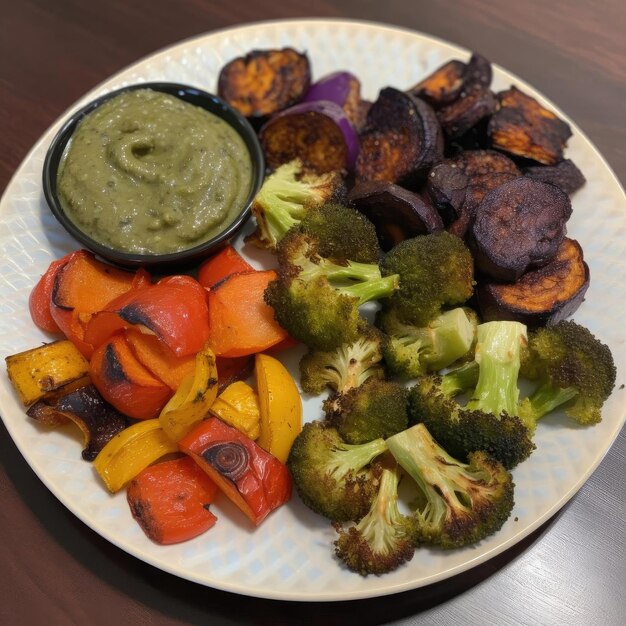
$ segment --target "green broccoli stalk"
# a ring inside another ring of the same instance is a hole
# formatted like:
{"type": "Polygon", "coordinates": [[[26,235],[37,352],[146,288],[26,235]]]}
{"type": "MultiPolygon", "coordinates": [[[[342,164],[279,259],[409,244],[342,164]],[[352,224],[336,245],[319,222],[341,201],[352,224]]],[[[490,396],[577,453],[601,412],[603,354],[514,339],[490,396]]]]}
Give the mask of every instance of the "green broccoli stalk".
{"type": "Polygon", "coordinates": [[[601,421],[601,408],[612,392],[615,384],[616,370],[610,349],[602,343],[586,328],[572,321],[563,321],[553,326],[538,329],[530,333],[528,348],[523,354],[522,373],[529,378],[537,380],[539,385],[532,395],[519,404],[519,414],[532,431],[540,418],[562,405],[566,414],[580,424],[591,425],[601,421]]]}
{"type": "Polygon", "coordinates": [[[396,569],[402,564],[412,559],[415,549],[413,541],[413,529],[411,521],[401,514],[397,506],[399,475],[397,468],[392,469],[384,468],[381,475],[379,490],[368,513],[354,526],[344,529],[339,525],[334,524],[339,536],[335,543],[335,552],[337,557],[346,564],[349,569],[365,576],[370,574],[381,575],[396,569]]]}
{"type": "Polygon", "coordinates": [[[276,320],[291,336],[314,349],[328,351],[336,349],[342,344],[356,341],[363,322],[358,309],[365,302],[389,296],[398,286],[398,276],[382,277],[378,265],[326,259],[319,254],[319,242],[316,237],[300,232],[296,229],[287,234],[279,244],[278,251],[279,266],[276,279],[269,284],[264,296],[267,304],[273,308],[276,320]]]}
{"type": "Polygon", "coordinates": [[[279,167],[265,180],[252,205],[252,212],[256,220],[257,227],[255,232],[246,239],[261,247],[274,250],[278,243],[290,228],[299,223],[311,207],[321,205],[339,195],[344,186],[339,172],[331,172],[323,174],[304,173],[302,163],[297,159],[279,167]]]}
{"type": "Polygon", "coordinates": [[[429,371],[434,372],[449,366],[467,354],[472,348],[476,334],[476,318],[470,320],[464,308],[456,308],[437,315],[427,326],[419,327],[399,321],[395,308],[379,311],[376,323],[388,335],[383,354],[389,373],[404,379],[417,378],[429,371]]]}
{"type": "Polygon", "coordinates": [[[401,467],[415,480],[423,495],[421,508],[415,511],[416,541],[445,548],[456,548],[475,543],[499,530],[510,515],[514,504],[513,494],[514,486],[511,474],[498,462],[483,452],[471,452],[468,463],[463,463],[454,458],[436,442],[423,424],[419,424],[388,439],[387,443],[389,450],[401,467]]]}
{"type": "Polygon", "coordinates": [[[407,428],[408,424],[408,413],[407,409],[408,391],[404,386],[396,382],[372,378],[360,386],[353,388],[342,394],[334,395],[323,403],[327,418],[336,428],[344,440],[352,444],[362,444],[375,439],[388,437],[407,428]]]}
{"type": "Polygon", "coordinates": [[[527,335],[526,327],[518,322],[489,322],[477,326],[477,343],[475,359],[479,366],[479,378],[471,399],[465,407],[471,410],[477,410],[498,415],[504,413],[516,415],[519,396],[518,380],[520,368],[522,345],[526,343],[527,335]]]}
{"type": "Polygon", "coordinates": [[[438,232],[404,240],[387,253],[381,263],[383,275],[399,274],[400,278],[400,287],[387,301],[384,308],[394,308],[399,320],[420,327],[425,327],[445,309],[463,304],[470,298],[473,292],[473,257],[461,239],[446,232],[438,232]]]}
{"type": "Polygon", "coordinates": [[[360,385],[370,378],[384,378],[384,370],[381,364],[382,356],[382,335],[375,329],[363,323],[358,339],[350,344],[342,344],[333,351],[309,350],[302,358],[300,362],[300,377],[302,389],[307,393],[320,394],[326,386],[341,394],[352,388],[360,385]]]}
{"type": "Polygon", "coordinates": [[[386,451],[386,442],[381,438],[362,445],[351,445],[344,442],[336,429],[317,421],[306,424],[296,438],[289,454],[287,465],[291,473],[297,491],[304,504],[314,511],[334,521],[348,521],[360,519],[368,510],[377,492],[379,483],[379,468],[370,466],[374,459],[386,451]]]}
{"type": "Polygon", "coordinates": [[[409,392],[409,412],[411,423],[423,423],[440,443],[455,457],[465,461],[471,452],[482,450],[494,457],[508,468],[512,468],[531,454],[535,447],[532,441],[532,434],[524,423],[517,415],[517,405],[519,394],[517,383],[519,373],[521,348],[526,336],[526,327],[516,322],[500,321],[479,325],[475,360],[442,376],[430,375],[422,377],[409,392]],[[455,399],[462,392],[468,392],[471,397],[465,407],[455,399]]]}

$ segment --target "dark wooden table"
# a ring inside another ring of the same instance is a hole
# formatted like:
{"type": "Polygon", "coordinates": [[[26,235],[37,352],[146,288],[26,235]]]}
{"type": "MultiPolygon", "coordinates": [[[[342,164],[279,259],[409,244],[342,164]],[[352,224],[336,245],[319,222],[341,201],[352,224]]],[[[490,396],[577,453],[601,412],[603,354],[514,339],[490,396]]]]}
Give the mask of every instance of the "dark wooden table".
{"type": "MultiPolygon", "coordinates": [[[[29,468],[0,425],[0,624],[161,624],[184,623],[223,624],[375,624],[379,623],[496,624],[626,624],[626,480],[626,431],[622,433],[596,472],[560,515],[509,551],[464,575],[416,591],[383,598],[355,602],[320,604],[283,603],[242,597],[194,585],[146,565],[107,543],[64,509],[29,468]]],[[[0,1],[0,190],[4,187],[32,144],[60,113],[86,91],[127,64],[166,45],[210,30],[262,19],[317,16],[358,18],[411,27],[478,51],[535,85],[575,120],[601,150],[622,182],[626,182],[626,125],[623,118],[626,99],[626,5],[620,0],[489,1],[353,0],[344,2],[288,0],[272,3],[194,0],[112,0],[102,3],[61,0],[0,1]]]]}

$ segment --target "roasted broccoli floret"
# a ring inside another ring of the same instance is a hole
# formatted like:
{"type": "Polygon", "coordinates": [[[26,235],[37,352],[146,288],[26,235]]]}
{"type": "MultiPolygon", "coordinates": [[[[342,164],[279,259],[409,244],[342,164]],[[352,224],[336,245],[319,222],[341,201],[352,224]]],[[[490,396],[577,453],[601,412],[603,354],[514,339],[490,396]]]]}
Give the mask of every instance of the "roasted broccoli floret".
{"type": "Polygon", "coordinates": [[[449,549],[472,544],[498,531],[510,515],[514,504],[514,485],[511,474],[497,461],[481,451],[470,453],[468,463],[463,463],[454,458],[436,442],[423,424],[419,424],[387,439],[389,450],[399,464],[416,482],[422,493],[421,504],[414,514],[416,523],[416,541],[449,549]]]}
{"type": "Polygon", "coordinates": [[[409,408],[410,420],[414,423],[424,423],[438,442],[455,457],[466,461],[472,451],[484,451],[494,457],[508,468],[512,468],[531,454],[535,447],[531,439],[532,434],[517,413],[519,395],[518,382],[521,346],[526,340],[526,327],[516,322],[499,321],[478,325],[475,361],[442,376],[430,375],[421,378],[411,390],[409,396],[409,408]],[[455,399],[464,391],[470,394],[470,399],[464,406],[455,399]]]}
{"type": "Polygon", "coordinates": [[[380,487],[369,511],[357,524],[345,529],[336,523],[335,527],[340,534],[335,543],[336,556],[346,564],[348,568],[365,576],[372,574],[381,575],[395,569],[412,558],[415,550],[413,521],[400,513],[397,505],[399,476],[397,469],[383,468],[380,480],[380,487]]]}
{"type": "Polygon", "coordinates": [[[332,260],[319,255],[319,238],[293,229],[281,241],[277,249],[279,264],[276,279],[269,284],[265,292],[265,302],[273,308],[276,320],[294,338],[314,349],[328,351],[336,349],[342,344],[356,341],[362,321],[358,306],[368,301],[389,296],[397,288],[398,277],[394,275],[382,277],[378,265],[353,262],[349,260],[332,260]]]}
{"type": "Polygon", "coordinates": [[[289,454],[287,465],[291,473],[297,491],[306,506],[333,521],[356,521],[366,514],[378,490],[380,469],[370,463],[387,450],[384,439],[378,439],[362,445],[351,445],[344,442],[335,428],[317,421],[306,423],[296,438],[289,454]]]}
{"type": "Polygon", "coordinates": [[[423,328],[445,309],[462,304],[470,298],[473,292],[473,260],[470,252],[461,239],[446,232],[438,232],[420,236],[402,241],[386,254],[381,263],[383,275],[399,274],[400,278],[400,288],[385,302],[385,308],[389,307],[395,309],[399,320],[423,328]]]}
{"type": "Polygon", "coordinates": [[[366,324],[362,324],[357,340],[348,344],[342,344],[337,348],[330,351],[310,350],[302,357],[300,364],[301,386],[306,393],[320,394],[326,386],[341,394],[352,388],[360,385],[370,378],[384,378],[384,370],[382,364],[382,348],[383,338],[380,332],[366,324]]]}
{"type": "Polygon", "coordinates": [[[408,393],[407,389],[399,383],[380,379],[370,379],[360,386],[355,387],[344,393],[333,396],[324,402],[324,408],[328,419],[337,429],[344,440],[352,444],[362,444],[380,437],[385,438],[408,428],[407,397],[408,393]]]}
{"type": "Polygon", "coordinates": [[[345,192],[343,180],[339,171],[320,174],[305,173],[302,164],[298,159],[281,166],[265,180],[252,205],[252,212],[256,220],[257,227],[255,232],[247,238],[260,247],[274,249],[278,243],[290,228],[300,222],[310,208],[340,198],[345,192]]]}
{"type": "Polygon", "coordinates": [[[601,408],[615,387],[616,369],[610,349],[596,338],[589,330],[573,321],[562,321],[553,326],[538,329],[529,333],[528,349],[523,352],[521,371],[527,377],[538,381],[539,385],[532,395],[520,402],[519,413],[530,429],[534,429],[536,421],[562,404],[566,414],[580,424],[591,425],[601,421],[601,408]]]}
{"type": "Polygon", "coordinates": [[[376,323],[388,337],[383,350],[384,359],[389,373],[404,379],[417,378],[429,371],[434,372],[449,366],[470,352],[476,336],[476,317],[469,318],[465,308],[456,308],[442,313],[429,322],[427,326],[421,327],[399,321],[395,307],[379,312],[376,323]]]}
{"type": "Polygon", "coordinates": [[[329,203],[314,208],[308,211],[298,226],[300,230],[317,238],[319,242],[319,254],[325,258],[334,259],[349,259],[356,262],[365,263],[379,263],[382,254],[375,227],[371,221],[361,213],[355,209],[338,204],[329,203]]]}

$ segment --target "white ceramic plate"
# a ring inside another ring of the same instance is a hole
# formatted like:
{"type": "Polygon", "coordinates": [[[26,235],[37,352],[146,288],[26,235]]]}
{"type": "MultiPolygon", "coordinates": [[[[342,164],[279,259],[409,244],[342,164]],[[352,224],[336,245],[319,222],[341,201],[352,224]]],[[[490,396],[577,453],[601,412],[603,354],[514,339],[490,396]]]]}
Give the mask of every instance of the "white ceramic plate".
{"type": "MultiPolygon", "coordinates": [[[[590,429],[576,428],[560,417],[547,418],[538,426],[536,453],[514,471],[517,505],[501,532],[475,546],[449,553],[420,549],[411,562],[386,576],[363,578],[344,569],[333,558],[331,546],[335,534],[329,524],[303,507],[296,497],[255,530],[230,503],[222,501],[213,507],[220,521],[211,531],[191,542],[163,548],[151,543],[132,519],[123,493],[110,497],[89,464],[80,459],[80,438],[70,427],[54,432],[44,431],[26,417],[5,375],[0,375],[0,412],[11,435],[30,466],[66,507],[102,536],[129,553],[168,572],[205,585],[247,595],[290,600],[344,600],[389,594],[419,587],[458,574],[512,546],[556,512],[579,489],[604,456],[625,421],[625,391],[616,391],[605,406],[603,423],[590,429]]],[[[374,99],[382,86],[408,87],[449,58],[468,59],[468,51],[414,32],[367,23],[312,20],[256,24],[227,30],[183,42],[147,58],[123,71],[85,96],[82,103],[106,91],[138,81],[171,80],[215,91],[218,71],[225,62],[254,48],[290,45],[309,52],[315,77],[339,69],[349,69],[361,78],[366,98],[374,99]]],[[[618,385],[626,369],[626,326],[618,318],[626,303],[626,200],[618,182],[599,153],[570,119],[574,134],[566,152],[579,166],[589,181],[573,198],[574,212],[569,225],[569,235],[581,241],[592,277],[586,300],[574,317],[611,346],[618,366],[618,385]]],[[[46,148],[60,125],[61,119],[44,134],[17,171],[0,203],[0,357],[30,348],[48,339],[32,325],[27,306],[29,291],[52,260],[78,247],[51,215],[44,201],[41,185],[41,169],[46,148]]],[[[548,106],[556,109],[527,84],[500,68],[495,68],[494,87],[497,91],[515,83],[548,106]]],[[[305,414],[308,421],[320,415],[320,398],[305,401],[305,414]]],[[[289,366],[297,365],[293,354],[289,366]]]]}

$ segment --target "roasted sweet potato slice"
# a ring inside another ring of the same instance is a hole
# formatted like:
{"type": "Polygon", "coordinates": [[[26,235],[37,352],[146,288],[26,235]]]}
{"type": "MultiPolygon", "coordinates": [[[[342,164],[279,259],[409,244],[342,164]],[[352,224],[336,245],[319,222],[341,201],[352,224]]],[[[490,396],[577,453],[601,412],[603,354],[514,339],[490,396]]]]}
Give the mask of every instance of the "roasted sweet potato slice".
{"type": "Polygon", "coordinates": [[[218,80],[218,95],[245,116],[252,118],[262,118],[282,110],[298,102],[309,88],[311,80],[310,64],[307,55],[288,47],[281,49],[254,50],[229,62],[222,68],[218,80]]]}
{"type": "Polygon", "coordinates": [[[488,88],[491,84],[492,78],[492,70],[491,63],[484,57],[478,53],[474,52],[466,66],[463,74],[464,86],[465,90],[470,89],[476,86],[484,87],[488,88]]]}
{"type": "Polygon", "coordinates": [[[380,245],[383,251],[387,251],[404,239],[441,230],[443,230],[443,223],[436,209],[417,194],[391,183],[387,183],[379,181],[362,181],[357,183],[350,193],[348,197],[357,210],[364,214],[375,226],[380,245]]]}
{"type": "Polygon", "coordinates": [[[443,135],[433,109],[421,100],[391,87],[387,87],[380,92],[379,97],[368,112],[366,127],[361,136],[361,148],[356,164],[356,177],[361,180],[373,180],[397,183],[410,188],[416,187],[420,181],[420,176],[443,157],[443,135]]]}
{"type": "Polygon", "coordinates": [[[485,321],[498,320],[509,320],[518,321],[532,327],[555,324],[573,314],[583,301],[590,280],[589,269],[583,258],[583,252],[577,241],[565,237],[559,248],[556,257],[548,264],[541,268],[526,273],[516,283],[510,284],[486,283],[478,284],[477,293],[480,311],[485,321]]]}
{"type": "Polygon", "coordinates": [[[343,110],[338,104],[328,101],[317,101],[298,104],[283,111],[271,118],[260,130],[259,136],[267,164],[272,170],[297,158],[301,161],[305,169],[320,173],[352,169],[358,152],[358,135],[343,110]]]}
{"type": "Polygon", "coordinates": [[[519,175],[509,172],[494,172],[489,174],[478,175],[468,178],[469,182],[466,188],[465,197],[461,206],[458,212],[458,218],[449,226],[448,231],[464,239],[478,206],[486,194],[488,192],[504,183],[514,179],[519,175]]]}
{"type": "Polygon", "coordinates": [[[489,133],[493,147],[515,155],[546,164],[552,165],[562,160],[564,148],[567,140],[572,134],[570,127],[552,112],[540,105],[537,101],[520,90],[513,86],[508,90],[498,93],[498,109],[490,119],[489,133]]]}
{"type": "Polygon", "coordinates": [[[568,194],[572,194],[584,185],[586,181],[585,177],[576,165],[571,160],[566,159],[553,166],[545,165],[532,166],[528,167],[523,170],[524,175],[530,178],[555,185],[568,194]]]}
{"type": "Polygon", "coordinates": [[[497,106],[497,100],[489,88],[481,86],[477,86],[468,91],[465,91],[452,103],[440,109],[437,113],[437,117],[446,136],[451,139],[460,138],[481,121],[494,113],[497,106]]]}
{"type": "Polygon", "coordinates": [[[127,427],[128,421],[125,416],[120,413],[104,400],[93,385],[89,384],[54,398],[47,398],[30,407],[26,414],[43,424],[54,425],[69,421],[74,422],[82,431],[84,439],[83,460],[92,461],[109,440],[127,427]]]}
{"type": "Polygon", "coordinates": [[[500,185],[486,194],[478,207],[469,236],[469,242],[474,254],[475,265],[483,272],[497,280],[505,282],[516,282],[528,269],[543,266],[554,258],[565,235],[565,225],[571,214],[571,204],[567,195],[557,187],[524,177],[520,177],[500,185]]]}
{"type": "Polygon", "coordinates": [[[467,189],[472,183],[475,178],[498,173],[509,173],[516,176],[520,175],[519,170],[513,161],[504,155],[492,150],[475,150],[473,151],[466,151],[457,157],[443,161],[430,170],[427,179],[426,190],[433,203],[442,216],[446,224],[449,224],[461,215],[461,207],[464,203],[467,189]]]}
{"type": "Polygon", "coordinates": [[[459,96],[464,85],[464,79],[466,67],[465,63],[458,60],[452,60],[445,63],[425,78],[406,91],[417,97],[422,98],[435,107],[443,106],[452,102],[459,96]]]}

